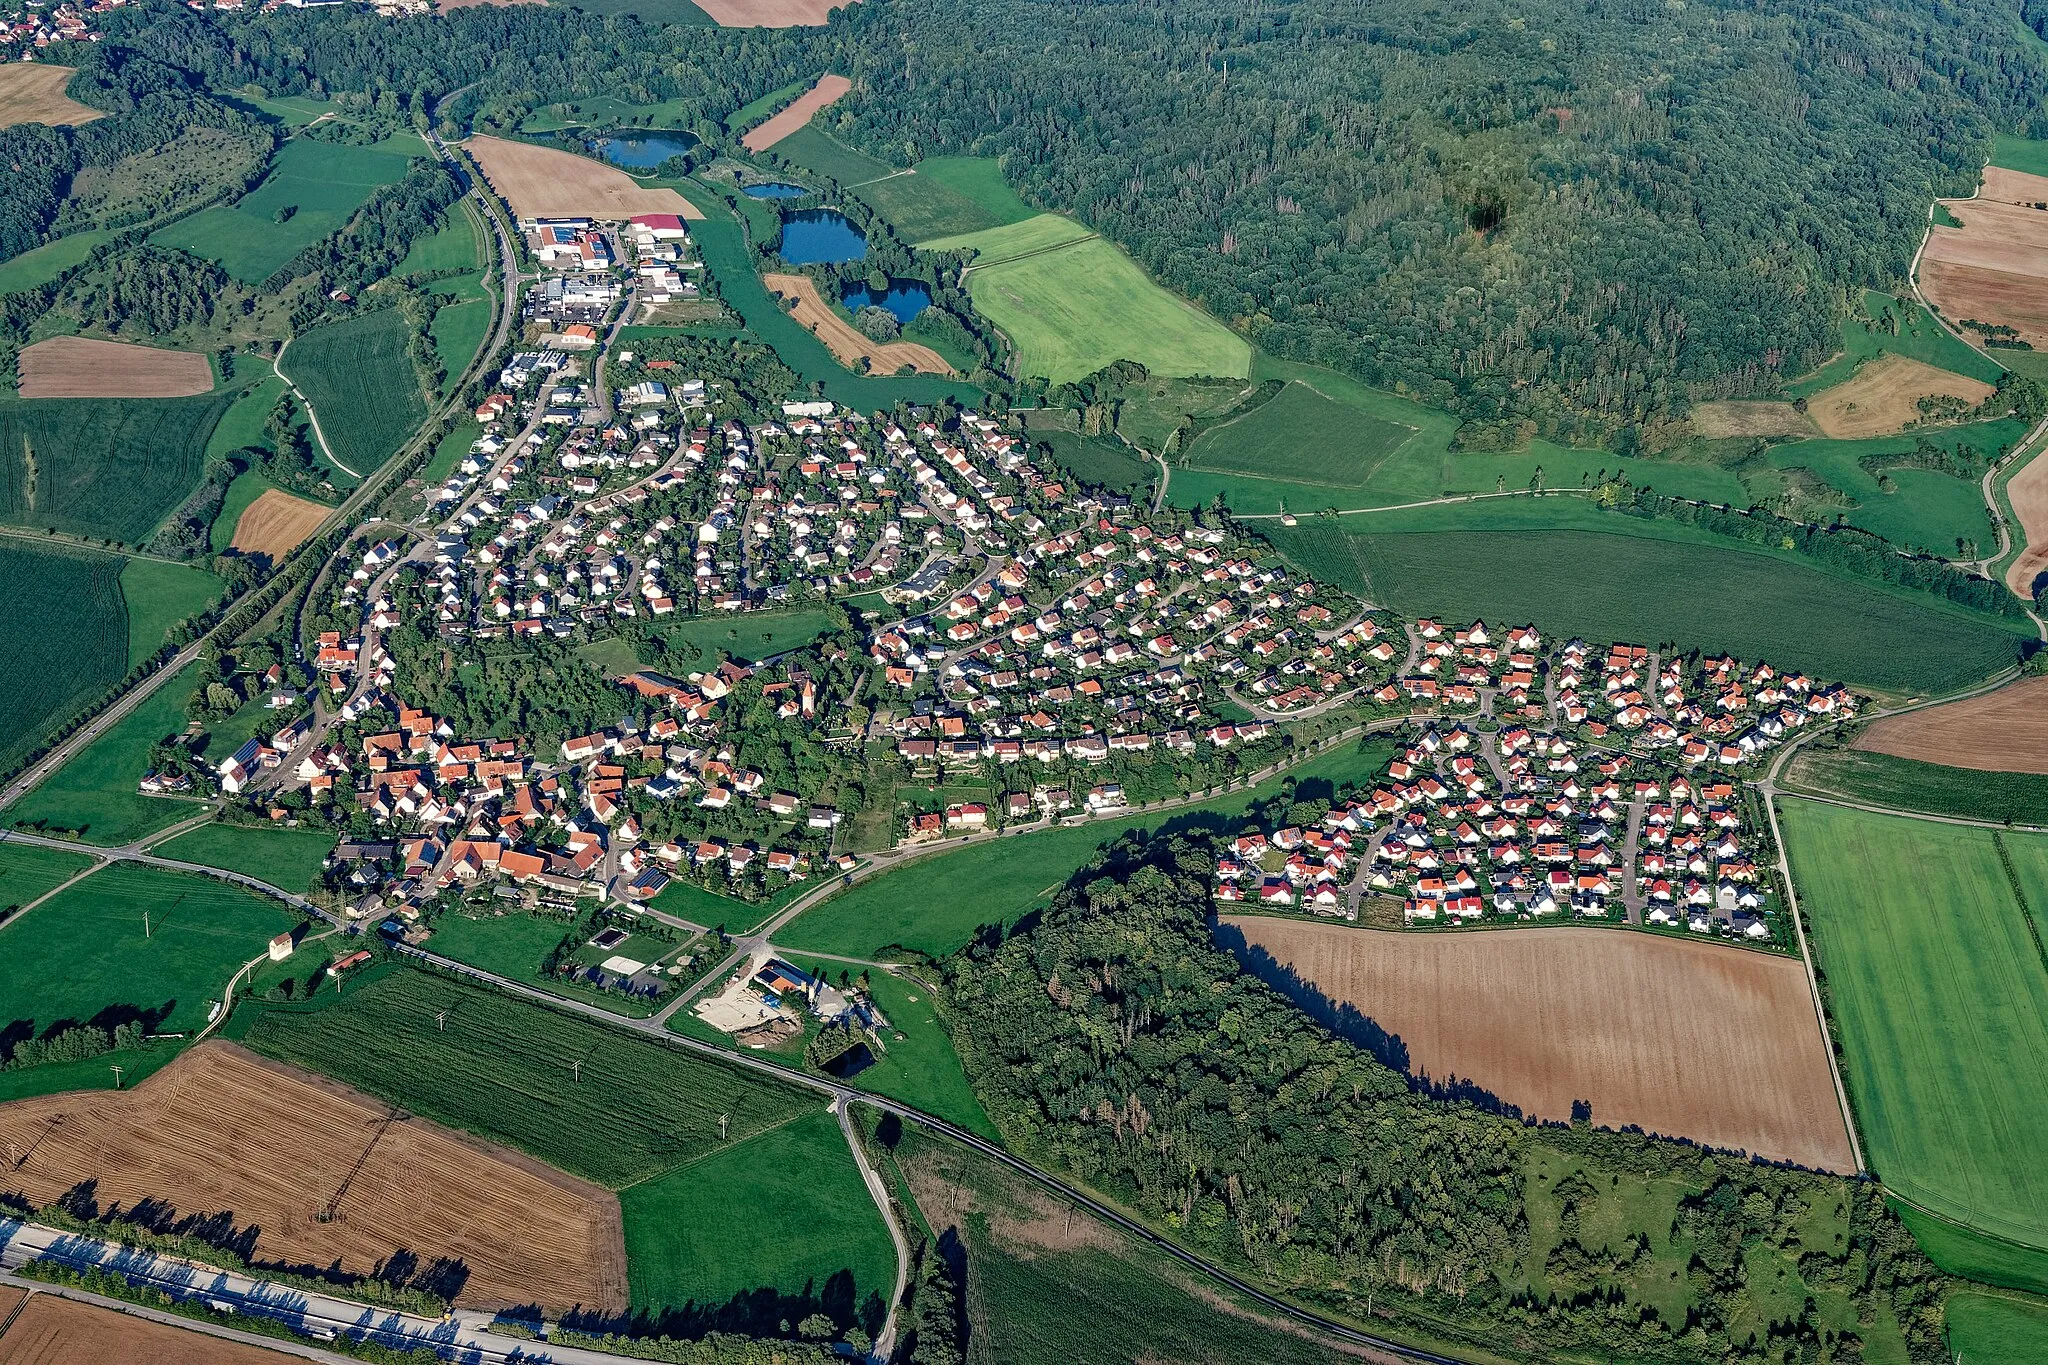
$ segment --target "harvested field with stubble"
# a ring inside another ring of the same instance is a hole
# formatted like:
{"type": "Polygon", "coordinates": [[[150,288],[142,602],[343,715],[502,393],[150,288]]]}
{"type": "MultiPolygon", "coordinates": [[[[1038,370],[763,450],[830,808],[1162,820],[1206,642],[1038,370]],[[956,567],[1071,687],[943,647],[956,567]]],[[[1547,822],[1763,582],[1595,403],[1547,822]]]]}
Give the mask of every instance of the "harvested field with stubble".
{"type": "Polygon", "coordinates": [[[1987,165],[1977,198],[1939,201],[1959,226],[1932,225],[1924,246],[1918,277],[1922,292],[1952,324],[1972,320],[2014,327],[2022,338],[2038,347],[2048,340],[2048,208],[2048,178],[1987,165]]]}
{"type": "Polygon", "coordinates": [[[2035,582],[2048,570],[2048,456],[2038,453],[2006,482],[2005,491],[2024,543],[2024,548],[2007,570],[2005,580],[2010,590],[2024,601],[2032,601],[2035,582]]]}
{"type": "Polygon", "coordinates": [[[317,529],[333,508],[274,489],[268,489],[243,511],[236,523],[231,549],[244,554],[259,553],[267,555],[274,564],[278,563],[317,529]]]}
{"type": "Polygon", "coordinates": [[[19,391],[22,398],[176,398],[207,394],[215,385],[208,359],[202,354],[75,336],[52,337],[23,349],[18,356],[19,391]]]}
{"type": "Polygon", "coordinates": [[[2048,774],[2048,677],[2031,677],[2010,684],[1987,694],[1879,719],[1856,738],[1852,748],[1957,768],[1991,772],[2048,774]]]}
{"type": "Polygon", "coordinates": [[[1866,362],[1851,379],[1811,396],[1806,414],[1825,436],[1836,439],[1856,439],[1896,433],[1922,418],[1917,405],[1922,397],[1954,397],[1975,406],[1993,393],[1995,386],[1891,352],[1866,362]]]}
{"type": "Polygon", "coordinates": [[[104,112],[76,102],[64,95],[65,88],[76,69],[52,64],[13,61],[0,64],[0,129],[31,122],[53,126],[82,124],[105,116],[104,112]]]}
{"type": "Polygon", "coordinates": [[[1712,439],[1737,437],[1811,436],[1817,431],[1813,423],[1791,403],[1771,401],[1726,400],[1696,404],[1691,410],[1690,417],[1693,428],[1700,436],[1712,439]]]}
{"type": "Polygon", "coordinates": [[[603,220],[622,220],[639,214],[672,213],[689,220],[702,220],[703,213],[675,189],[643,187],[627,174],[593,159],[554,149],[477,134],[462,144],[474,157],[493,190],[522,218],[586,216],[603,220]]]}
{"type": "Polygon", "coordinates": [[[392,1108],[346,1087],[217,1041],[200,1045],[133,1090],[76,1092],[0,1105],[0,1139],[29,1153],[19,1166],[0,1173],[0,1187],[40,1205],[91,1179],[102,1210],[147,1199],[169,1204],[179,1217],[227,1214],[238,1230],[255,1229],[254,1261],[341,1268],[362,1275],[402,1248],[428,1266],[441,1256],[459,1260],[468,1273],[456,1301],[483,1310],[531,1303],[618,1312],[628,1303],[619,1203],[610,1192],[518,1154],[410,1116],[385,1124],[392,1108]],[[316,1218],[346,1179],[347,1191],[332,1222],[316,1218]]]}
{"type": "MultiPolygon", "coordinates": [[[[757,152],[766,150],[806,125],[817,112],[835,102],[851,89],[851,81],[842,76],[827,73],[808,91],[744,135],[741,140],[748,151],[757,152]]],[[[730,23],[719,10],[754,8],[761,0],[739,0],[736,4],[721,0],[715,0],[706,9],[723,24],[730,23]]],[[[821,15],[826,7],[821,0],[793,0],[794,5],[818,8],[821,15]]],[[[780,5],[785,0],[766,0],[770,4],[780,5]]],[[[822,18],[800,22],[824,22],[822,18]]]]}
{"type": "Polygon", "coordinates": [[[1352,1006],[1392,1037],[1410,1073],[1440,1084],[1456,1078],[1546,1121],[1568,1121],[1577,1102],[1590,1103],[1593,1123],[1608,1127],[1640,1126],[1648,1132],[1828,1171],[1852,1172],[1855,1164],[1803,970],[1795,961],[1726,946],[1610,929],[1566,926],[1453,933],[1388,932],[1260,916],[1233,916],[1221,922],[1336,1006],[1352,1006]]]}
{"type": "Polygon", "coordinates": [[[793,317],[820,338],[840,362],[852,368],[861,357],[867,358],[872,375],[894,375],[905,364],[918,373],[952,376],[954,371],[937,352],[919,343],[899,341],[881,342],[870,339],[832,310],[819,294],[814,281],[803,275],[771,273],[762,278],[770,292],[796,300],[793,317]]]}
{"type": "MultiPolygon", "coordinates": [[[[66,1299],[49,1293],[36,1293],[0,1340],[0,1365],[75,1365],[79,1362],[123,1363],[148,1361],[149,1365],[289,1365],[296,1356],[140,1318],[121,1311],[66,1299]]],[[[12,1301],[0,1304],[0,1308],[12,1309],[12,1301]]]]}

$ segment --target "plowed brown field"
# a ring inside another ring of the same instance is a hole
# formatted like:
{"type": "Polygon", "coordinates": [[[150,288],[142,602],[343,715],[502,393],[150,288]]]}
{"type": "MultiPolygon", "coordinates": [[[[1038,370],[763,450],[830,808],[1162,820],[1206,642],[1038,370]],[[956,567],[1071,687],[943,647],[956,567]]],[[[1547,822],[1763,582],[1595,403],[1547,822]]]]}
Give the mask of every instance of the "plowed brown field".
{"type": "Polygon", "coordinates": [[[22,350],[18,355],[19,391],[23,398],[131,397],[142,398],[184,397],[207,393],[214,387],[213,374],[205,355],[75,336],[64,336],[45,339],[22,350]]]}
{"type": "Polygon", "coordinates": [[[836,101],[851,89],[851,81],[841,75],[827,74],[820,77],[814,86],[768,119],[743,135],[742,142],[748,150],[757,152],[765,150],[805,126],[815,113],[836,101]]]}
{"type": "Polygon", "coordinates": [[[2032,601],[2035,581],[2048,570],[2048,451],[2034,455],[2006,484],[2006,493],[2021,531],[2025,548],[2008,569],[2005,577],[2009,588],[2024,601],[2032,601]]]}
{"type": "Polygon", "coordinates": [[[294,1356],[148,1320],[114,1310],[61,1298],[49,1293],[36,1293],[0,1341],[0,1365],[216,1365],[289,1365],[294,1356]]]}
{"type": "Polygon", "coordinates": [[[1575,1101],[1590,1102],[1593,1122],[1610,1127],[1638,1125],[1650,1132],[1827,1170],[1851,1172],[1855,1165],[1802,966],[1798,962],[1725,946],[1612,929],[1568,926],[1451,933],[1389,932],[1244,915],[1223,920],[1332,1002],[1351,1005],[1405,1045],[1411,1072],[1441,1083],[1457,1077],[1545,1120],[1569,1120],[1575,1101]]]}
{"type": "Polygon", "coordinates": [[[236,523],[231,548],[242,553],[264,553],[276,564],[316,530],[333,509],[273,488],[265,491],[243,511],[236,523]]]}
{"type": "Polygon", "coordinates": [[[1921,291],[1952,324],[1972,320],[2011,326],[2037,347],[2048,341],[2048,210],[2035,206],[2048,203],[2048,178],[1987,166],[1977,198],[1941,202],[1962,227],[1932,226],[1922,252],[1918,277],[1921,291]]]}
{"type": "Polygon", "coordinates": [[[627,1307],[627,1281],[619,1207],[614,1194],[526,1158],[411,1117],[385,1124],[389,1108],[338,1084],[262,1059],[228,1043],[210,1042],[194,1048],[132,1091],[75,1092],[0,1105],[0,1150],[12,1144],[25,1154],[18,1167],[0,1166],[0,1187],[42,1205],[89,1179],[102,1210],[147,1199],[168,1202],[180,1216],[228,1214],[238,1230],[256,1229],[254,1260],[289,1265],[331,1265],[360,1275],[402,1248],[428,1264],[439,1258],[457,1258],[469,1272],[457,1302],[484,1310],[524,1304],[618,1312],[627,1307]],[[316,1218],[346,1181],[348,1186],[332,1222],[316,1218]]]}
{"type": "Polygon", "coordinates": [[[28,122],[37,122],[52,126],[82,124],[105,116],[103,112],[73,101],[64,94],[64,88],[77,69],[44,63],[10,61],[0,64],[0,129],[28,122]]]}
{"type": "Polygon", "coordinates": [[[1944,765],[1982,771],[2048,774],[2048,677],[2030,677],[1983,695],[1880,719],[1866,729],[1853,744],[1855,748],[1944,765]]]}
{"type": "Polygon", "coordinates": [[[642,187],[627,174],[589,158],[550,148],[478,135],[464,141],[490,185],[520,218],[579,217],[618,221],[640,214],[675,214],[693,221],[704,214],[675,189],[642,187]]]}
{"type": "Polygon", "coordinates": [[[1919,398],[1948,395],[1976,405],[1992,394],[1994,386],[1894,353],[1886,353],[1864,363],[1853,377],[1809,398],[1807,414],[1824,435],[1837,439],[1856,439],[1896,432],[1920,419],[1919,398]]]}
{"type": "Polygon", "coordinates": [[[952,367],[931,348],[912,342],[877,342],[865,336],[831,309],[820,296],[813,281],[805,275],[770,273],[762,278],[771,292],[797,300],[793,316],[822,340],[841,363],[851,367],[859,357],[868,357],[871,374],[891,375],[906,364],[919,373],[953,375],[952,367]]]}

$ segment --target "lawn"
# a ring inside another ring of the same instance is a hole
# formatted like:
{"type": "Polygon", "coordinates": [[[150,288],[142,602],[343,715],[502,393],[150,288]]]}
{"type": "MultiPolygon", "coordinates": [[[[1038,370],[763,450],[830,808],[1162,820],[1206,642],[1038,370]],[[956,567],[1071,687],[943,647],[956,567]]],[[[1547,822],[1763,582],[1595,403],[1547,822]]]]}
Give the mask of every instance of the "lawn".
{"type": "Polygon", "coordinates": [[[1303,382],[1287,382],[1273,397],[1243,414],[1204,431],[1188,448],[1186,462],[1200,468],[1349,489],[1362,488],[1381,463],[1418,432],[1414,427],[1388,421],[1331,400],[1303,382]]]}
{"type": "Polygon", "coordinates": [[[1279,793],[1290,779],[1311,791],[1326,793],[1363,782],[1381,772],[1392,748],[1384,743],[1340,746],[1246,792],[1235,792],[1167,812],[1132,815],[1124,821],[1098,821],[965,844],[868,879],[806,911],[776,936],[777,944],[791,950],[870,958],[893,947],[941,957],[965,945],[982,925],[1010,925],[1042,904],[1101,847],[1129,829],[1169,830],[1199,826],[1237,833],[1249,805],[1279,793]]]}
{"type": "Polygon", "coordinates": [[[5,812],[5,822],[13,828],[74,832],[91,843],[110,846],[123,844],[200,812],[200,806],[189,800],[138,795],[135,785],[147,770],[151,746],[185,730],[185,705],[197,681],[197,662],[176,677],[169,679],[107,731],[5,812]]]}
{"type": "Polygon", "coordinates": [[[120,583],[124,561],[114,556],[4,537],[0,542],[0,580],[15,594],[17,608],[0,616],[0,765],[9,765],[37,744],[49,728],[121,680],[128,667],[130,629],[120,583]]]}
{"type": "Polygon", "coordinates": [[[977,265],[966,278],[973,305],[1005,333],[1017,348],[1017,373],[1059,383],[1080,379],[1122,358],[1140,362],[1156,375],[1246,376],[1251,364],[1251,346],[1208,314],[1158,285],[1121,250],[1066,218],[1045,215],[1014,224],[926,243],[931,249],[974,249],[977,265]]]}
{"type": "Polygon", "coordinates": [[[1948,1346],[1957,1365],[2035,1365],[2048,1358],[2048,1304],[2031,1303],[1988,1293],[1964,1292],[1951,1294],[1945,1304],[1948,1346]]]}
{"type": "Polygon", "coordinates": [[[284,381],[273,373],[266,373],[239,396],[220,418],[209,439],[205,451],[207,458],[225,458],[242,449],[256,447],[267,449],[271,447],[267,429],[268,417],[285,389],[284,381]]]}
{"type": "Polygon", "coordinates": [[[208,824],[178,836],[151,849],[158,856],[243,873],[293,893],[303,893],[317,882],[327,857],[337,842],[332,832],[312,829],[208,824]]]}
{"type": "Polygon", "coordinates": [[[654,909],[705,928],[725,927],[729,931],[736,932],[751,928],[804,889],[800,884],[759,902],[749,902],[718,894],[677,876],[650,903],[654,909]]]}
{"type": "MultiPolygon", "coordinates": [[[[562,996],[592,1002],[619,1013],[643,1017],[654,1012],[656,1004],[629,999],[626,995],[544,975],[540,969],[545,958],[576,926],[571,922],[546,918],[513,909],[501,916],[472,916],[454,909],[437,917],[428,947],[435,953],[562,996]]],[[[645,957],[623,945],[608,952],[595,952],[597,962],[617,952],[644,962],[677,949],[675,944],[652,943],[645,957]]]]}
{"type": "Polygon", "coordinates": [[[82,262],[95,247],[112,235],[111,229],[90,229],[69,234],[0,263],[0,294],[23,291],[46,283],[67,269],[82,262]]]}
{"type": "MultiPolygon", "coordinates": [[[[883,1047],[873,1064],[847,1079],[852,1086],[900,1101],[949,1120],[994,1142],[1002,1140],[972,1089],[938,1010],[934,991],[916,981],[869,968],[867,990],[892,1027],[883,1031],[883,1047]]],[[[833,961],[792,955],[791,960],[808,971],[836,981],[841,971],[856,974],[862,969],[833,961]]]]}
{"type": "Polygon", "coordinates": [[[0,521],[133,545],[146,542],[160,523],[197,485],[209,439],[236,396],[231,390],[182,399],[36,400],[0,403],[0,521]]]}
{"type": "Polygon", "coordinates": [[[409,355],[407,325],[396,309],[380,309],[313,328],[292,340],[280,366],[304,393],[336,458],[345,470],[361,478],[386,462],[427,418],[418,374],[409,355]]]}
{"type": "Polygon", "coordinates": [[[1852,377],[1862,362],[1884,352],[1895,353],[1994,385],[2004,370],[1994,361],[1951,334],[1921,304],[1867,289],[1863,297],[1864,318],[1845,318],[1841,324],[1842,350],[1815,370],[1784,385],[1787,398],[1806,398],[1852,377]]]}
{"type": "Polygon", "coordinates": [[[763,1132],[812,1107],[806,1092],[610,1027],[417,969],[376,969],[304,1005],[259,1005],[238,1013],[229,1030],[258,1052],[322,1072],[430,1119],[520,1149],[560,1169],[615,1189],[641,1182],[763,1132]]]}
{"type": "Polygon", "coordinates": [[[89,1022],[105,1028],[140,1018],[152,1032],[191,1032],[204,1025],[224,986],[242,964],[263,953],[270,938],[299,924],[300,918],[274,902],[213,879],[131,864],[110,864],[0,929],[0,1028],[11,1040],[89,1022]]]}
{"type": "Polygon", "coordinates": [[[812,123],[778,141],[770,150],[770,155],[789,161],[802,168],[833,179],[846,189],[890,175],[898,169],[846,146],[812,123]]]}
{"type": "Polygon", "coordinates": [[[1141,488],[1149,490],[1158,475],[1158,468],[1128,446],[1111,438],[1091,437],[1060,430],[1034,430],[1029,434],[1033,441],[1047,444],[1057,465],[1079,482],[1120,492],[1129,492],[1141,488]]]}
{"type": "MultiPolygon", "coordinates": [[[[293,137],[278,150],[264,182],[233,205],[217,205],[158,230],[149,240],[156,245],[183,249],[220,263],[229,273],[246,284],[259,284],[303,250],[342,227],[375,190],[405,176],[409,157],[394,151],[293,137]]],[[[425,156],[423,145],[414,155],[425,156]]]]}
{"type": "Polygon", "coordinates": [[[204,568],[158,560],[138,558],[129,560],[118,579],[127,614],[128,633],[127,660],[131,668],[163,647],[172,628],[211,605],[221,594],[223,584],[204,568]]]}
{"type": "MultiPolygon", "coordinates": [[[[847,1319],[860,1304],[868,1327],[877,1327],[895,1278],[895,1249],[834,1116],[825,1110],[822,1095],[813,1109],[766,1131],[620,1192],[632,1310],[654,1315],[668,1309],[710,1310],[767,1288],[786,1298],[823,1299],[847,1319]]],[[[798,1321],[816,1307],[780,1304],[767,1317],[798,1321]]]]}
{"type": "Polygon", "coordinates": [[[483,345],[490,330],[492,315],[491,303],[474,280],[465,279],[458,282],[464,286],[453,299],[436,309],[430,331],[437,358],[444,372],[443,395],[459,381],[483,345]]]}
{"type": "Polygon", "coordinates": [[[1990,772],[1944,766],[1885,754],[1844,748],[1817,748],[1809,743],[1794,758],[1784,781],[1789,788],[1906,810],[1974,819],[2048,825],[2048,775],[1990,772]]]}
{"type": "Polygon", "coordinates": [[[835,614],[828,608],[811,607],[785,611],[748,613],[727,617],[699,616],[681,622],[666,631],[672,658],[695,666],[710,667],[720,653],[751,662],[804,646],[832,628],[835,614]]]}
{"type": "Polygon", "coordinates": [[[1593,525],[1613,525],[1616,531],[1488,529],[1370,533],[1382,523],[1370,516],[1267,529],[1268,537],[1303,571],[1405,615],[1440,614],[1457,619],[1536,623],[1552,636],[1665,643],[1729,652],[1889,691],[1933,693],[1987,676],[2012,663],[2023,636],[2018,626],[1953,608],[1928,595],[1896,591],[1748,548],[1640,535],[1627,519],[1592,510],[1581,499],[1545,499],[1534,510],[1574,504],[1593,525]]]}
{"type": "Polygon", "coordinates": [[[2048,176],[2048,142],[2009,134],[1995,135],[1990,161],[1992,165],[2033,175],[2048,176]]]}
{"type": "Polygon", "coordinates": [[[46,894],[92,864],[93,860],[85,856],[64,851],[17,843],[0,843],[0,910],[10,913],[46,894]]]}
{"type": "Polygon", "coordinates": [[[423,486],[431,488],[445,481],[469,453],[472,445],[482,434],[481,425],[471,419],[462,419],[444,435],[418,476],[423,486]]]}
{"type": "Polygon", "coordinates": [[[445,213],[435,233],[415,240],[394,274],[401,279],[413,274],[448,269],[474,269],[483,265],[474,223],[468,211],[458,204],[445,213]]]}
{"type": "Polygon", "coordinates": [[[2048,839],[1855,811],[1791,798],[1782,805],[1781,820],[1802,905],[1813,930],[1867,1161],[1897,1195],[1969,1228],[2034,1247],[2048,1247],[2048,1193],[2030,1137],[2048,1125],[2048,1077],[2038,1062],[2048,1051],[2048,971],[2030,928],[2027,899],[2036,915],[2048,910],[2048,839]]]}

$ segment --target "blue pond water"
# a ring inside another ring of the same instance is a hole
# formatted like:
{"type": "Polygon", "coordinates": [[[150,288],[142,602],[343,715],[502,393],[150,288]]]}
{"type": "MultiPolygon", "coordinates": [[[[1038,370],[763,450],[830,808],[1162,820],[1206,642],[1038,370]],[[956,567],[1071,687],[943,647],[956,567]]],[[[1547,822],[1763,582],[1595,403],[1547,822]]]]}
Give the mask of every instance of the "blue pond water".
{"type": "Polygon", "coordinates": [[[834,210],[811,210],[787,215],[783,219],[780,256],[789,264],[839,263],[864,259],[866,252],[865,238],[844,215],[834,210]]]}
{"type": "Polygon", "coordinates": [[[607,134],[594,140],[606,160],[618,166],[634,169],[652,169],[672,157],[686,154],[697,144],[697,139],[687,132],[630,130],[607,134]]]}
{"type": "Polygon", "coordinates": [[[884,293],[878,294],[863,286],[850,286],[843,295],[843,302],[850,311],[858,312],[862,308],[872,306],[884,309],[896,318],[899,323],[908,323],[931,305],[931,298],[927,286],[916,282],[898,282],[892,280],[890,288],[884,293]]]}
{"type": "Polygon", "coordinates": [[[802,197],[811,192],[806,187],[782,182],[766,182],[745,186],[743,192],[750,197],[771,200],[802,197]]]}

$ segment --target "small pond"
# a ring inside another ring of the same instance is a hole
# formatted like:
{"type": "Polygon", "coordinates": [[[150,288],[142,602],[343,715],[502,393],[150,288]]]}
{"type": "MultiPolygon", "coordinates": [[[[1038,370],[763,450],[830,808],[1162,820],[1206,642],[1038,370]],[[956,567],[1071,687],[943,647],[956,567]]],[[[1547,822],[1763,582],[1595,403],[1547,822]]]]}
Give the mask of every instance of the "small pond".
{"type": "Polygon", "coordinates": [[[777,200],[800,198],[812,192],[803,186],[782,182],[764,182],[744,186],[743,191],[747,196],[759,199],[777,200]]]}
{"type": "Polygon", "coordinates": [[[818,263],[831,264],[863,259],[866,254],[866,239],[850,220],[836,210],[822,209],[789,214],[783,218],[779,255],[791,265],[818,263]]]}
{"type": "Polygon", "coordinates": [[[856,312],[865,307],[878,307],[890,313],[900,323],[908,323],[932,305],[928,287],[921,282],[892,280],[887,291],[879,294],[864,286],[849,286],[843,294],[843,303],[849,311],[856,312]]]}
{"type": "Polygon", "coordinates": [[[686,131],[660,130],[618,130],[600,135],[592,139],[592,146],[614,165],[637,170],[653,169],[672,157],[685,155],[697,145],[696,137],[686,131]]]}

